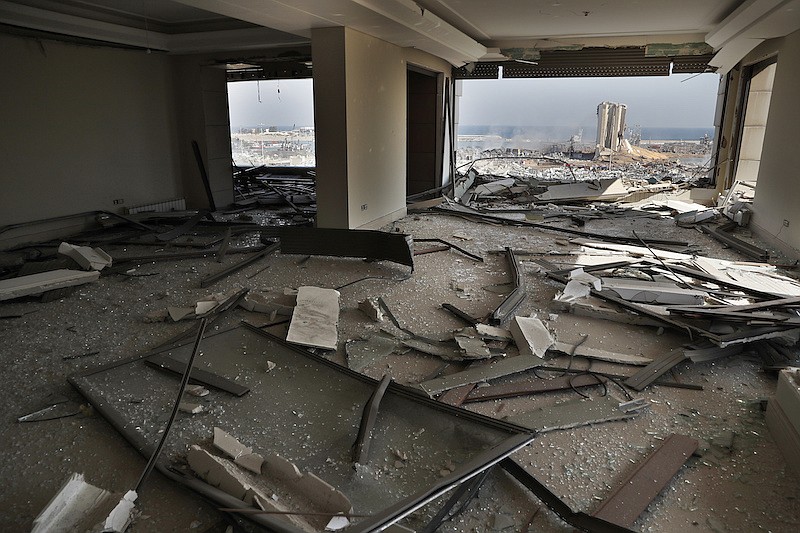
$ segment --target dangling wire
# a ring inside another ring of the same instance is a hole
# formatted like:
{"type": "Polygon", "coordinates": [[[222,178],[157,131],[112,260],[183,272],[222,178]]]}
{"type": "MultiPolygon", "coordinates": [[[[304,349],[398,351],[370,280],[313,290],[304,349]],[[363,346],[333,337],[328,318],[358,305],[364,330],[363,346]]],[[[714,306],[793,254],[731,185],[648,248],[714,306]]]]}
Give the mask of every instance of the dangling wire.
{"type": "Polygon", "coordinates": [[[142,0],[142,6],[144,21],[145,37],[146,53],[150,55],[151,51],[149,44],[149,29],[147,12],[146,5],[146,0],[142,0]]]}
{"type": "Polygon", "coordinates": [[[262,103],[260,89],[260,80],[256,80],[257,82],[257,97],[258,103],[262,103]]]}

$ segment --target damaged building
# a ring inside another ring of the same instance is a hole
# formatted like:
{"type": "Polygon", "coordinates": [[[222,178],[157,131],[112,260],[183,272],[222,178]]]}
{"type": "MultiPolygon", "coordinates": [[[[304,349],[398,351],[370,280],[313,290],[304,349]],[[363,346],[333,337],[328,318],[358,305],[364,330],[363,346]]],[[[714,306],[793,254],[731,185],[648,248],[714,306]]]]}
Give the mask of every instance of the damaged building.
{"type": "Polygon", "coordinates": [[[618,151],[623,137],[626,124],[625,119],[627,108],[626,104],[607,102],[603,102],[597,106],[597,147],[598,151],[607,150],[618,151]]]}
{"type": "Polygon", "coordinates": [[[2,431],[0,526],[7,531],[443,531],[795,531],[800,517],[800,313],[797,126],[800,122],[800,0],[502,2],[421,0],[66,0],[0,0],[1,65],[0,328],[7,414],[2,431]],[[562,153],[486,152],[456,161],[461,84],[478,79],[663,76],[714,72],[719,78],[713,139],[696,144],[710,150],[708,168],[688,168],[624,138],[626,105],[603,101],[597,109],[596,161],[580,161],[562,153]],[[240,80],[313,79],[315,164],[312,168],[234,167],[227,85],[240,80]]]}

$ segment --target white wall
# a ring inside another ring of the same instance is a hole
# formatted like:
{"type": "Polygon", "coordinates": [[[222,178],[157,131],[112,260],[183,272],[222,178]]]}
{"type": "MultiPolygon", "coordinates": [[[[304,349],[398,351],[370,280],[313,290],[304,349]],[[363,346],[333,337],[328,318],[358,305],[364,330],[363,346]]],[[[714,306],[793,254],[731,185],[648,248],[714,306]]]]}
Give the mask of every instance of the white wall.
{"type": "Polygon", "coordinates": [[[122,206],[114,205],[113,200],[122,198],[127,206],[180,196],[179,165],[170,61],[165,55],[125,50],[85,46],[0,35],[0,69],[3,73],[0,83],[0,99],[3,111],[0,126],[0,225],[16,223],[94,210],[119,211],[122,206]]]}
{"type": "Polygon", "coordinates": [[[800,48],[800,31],[783,38],[779,48],[773,88],[760,163],[752,223],[759,230],[795,250],[800,250],[800,151],[798,147],[798,136],[800,125],[800,48]],[[788,221],[789,227],[784,226],[783,220],[788,221]]]}
{"type": "Polygon", "coordinates": [[[358,228],[375,223],[380,224],[384,218],[397,218],[405,215],[406,177],[406,119],[407,97],[406,91],[407,71],[401,47],[346,28],[345,39],[346,54],[347,116],[349,219],[351,228],[358,228]]]}
{"type": "Polygon", "coordinates": [[[348,28],[335,27],[312,30],[312,49],[314,65],[314,103],[316,138],[318,227],[371,228],[380,226],[405,215],[406,175],[406,118],[407,102],[406,85],[408,63],[439,72],[450,73],[450,65],[443,60],[417,50],[405,49],[348,28]]]}

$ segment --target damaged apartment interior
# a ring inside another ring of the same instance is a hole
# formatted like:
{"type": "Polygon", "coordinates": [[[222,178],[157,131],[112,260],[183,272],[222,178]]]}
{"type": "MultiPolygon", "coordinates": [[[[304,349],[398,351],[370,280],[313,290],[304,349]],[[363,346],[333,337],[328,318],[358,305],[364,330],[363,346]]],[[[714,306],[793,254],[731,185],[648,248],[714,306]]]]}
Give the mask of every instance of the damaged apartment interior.
{"type": "Polygon", "coordinates": [[[0,94],[3,110],[0,126],[0,327],[5,413],[0,434],[0,527],[5,531],[391,532],[660,531],[796,531],[800,516],[800,161],[796,135],[800,117],[800,0],[591,0],[292,0],[0,0],[0,94]],[[627,78],[713,75],[716,89],[713,131],[702,139],[651,141],[627,119],[635,111],[623,101],[596,101],[589,110],[598,129],[534,146],[490,146],[488,133],[459,130],[465,93],[478,81],[627,78]],[[270,128],[234,132],[229,85],[308,79],[313,85],[313,122],[283,133],[270,128]],[[313,159],[296,155],[313,143],[313,159]]]}

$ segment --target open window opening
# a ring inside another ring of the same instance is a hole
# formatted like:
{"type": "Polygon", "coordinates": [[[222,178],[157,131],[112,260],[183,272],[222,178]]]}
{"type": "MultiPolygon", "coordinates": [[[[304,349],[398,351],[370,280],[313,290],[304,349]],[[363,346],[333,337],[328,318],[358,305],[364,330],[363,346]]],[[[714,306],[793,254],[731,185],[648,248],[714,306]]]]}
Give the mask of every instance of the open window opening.
{"type": "Polygon", "coordinates": [[[271,223],[280,224],[294,216],[300,224],[313,220],[316,213],[315,144],[313,82],[311,78],[275,79],[261,79],[242,81],[230,81],[229,75],[228,90],[230,135],[234,196],[237,206],[258,204],[271,207],[275,220],[271,223]]]}
{"type": "Polygon", "coordinates": [[[259,167],[286,167],[313,168],[315,164],[315,147],[312,78],[302,79],[258,80],[229,82],[228,87],[232,158],[235,166],[240,168],[259,167]]]}
{"type": "Polygon", "coordinates": [[[576,179],[620,176],[639,177],[652,181],[687,180],[705,176],[709,172],[714,134],[714,114],[719,75],[711,73],[662,76],[614,77],[584,77],[465,79],[458,81],[459,106],[456,163],[461,172],[472,167],[480,174],[534,178],[576,179]]]}

